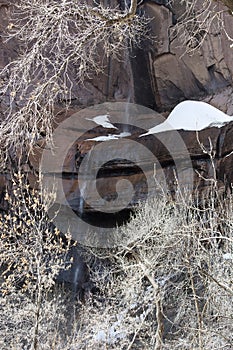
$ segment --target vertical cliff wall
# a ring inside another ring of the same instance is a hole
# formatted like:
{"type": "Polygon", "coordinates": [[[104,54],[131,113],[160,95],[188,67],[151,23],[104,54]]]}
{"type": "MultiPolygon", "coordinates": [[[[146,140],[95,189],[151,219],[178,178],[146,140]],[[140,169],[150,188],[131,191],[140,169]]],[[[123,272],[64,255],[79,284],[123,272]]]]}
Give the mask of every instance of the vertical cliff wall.
{"type": "MultiPolygon", "coordinates": [[[[210,27],[208,33],[205,37],[201,46],[199,47],[200,42],[202,39],[201,34],[194,39],[192,52],[188,53],[187,47],[191,44],[183,40],[182,45],[176,30],[178,23],[174,24],[174,13],[178,19],[184,14],[185,10],[184,6],[179,1],[175,1],[173,5],[173,13],[166,7],[156,4],[152,1],[148,1],[142,6],[141,11],[144,11],[148,17],[152,18],[150,25],[151,29],[152,41],[145,42],[143,46],[143,50],[137,50],[137,55],[132,55],[132,63],[134,79],[135,101],[139,103],[151,105],[152,97],[148,101],[141,95],[136,93],[140,88],[141,82],[139,76],[139,72],[149,72],[143,75],[147,82],[144,81],[144,86],[150,86],[153,93],[155,105],[159,110],[166,110],[175,105],[179,102],[186,99],[200,99],[208,95],[219,93],[224,89],[232,86],[233,68],[233,51],[230,47],[230,43],[221,27],[214,22],[210,27]],[[148,68],[142,67],[144,65],[148,68]]],[[[233,18],[226,10],[222,16],[225,29],[229,36],[233,37],[233,18]]],[[[202,5],[200,0],[197,4],[197,12],[202,5]]],[[[193,33],[186,33],[186,39],[190,35],[196,35],[193,33]]],[[[152,93],[148,91],[148,96],[152,93]]],[[[217,10],[225,9],[222,7],[217,10]]]]}
{"type": "MultiPolygon", "coordinates": [[[[131,101],[162,111],[168,110],[182,100],[189,99],[199,99],[217,93],[226,88],[232,86],[233,68],[233,51],[230,47],[230,43],[226,36],[219,26],[212,24],[200,48],[198,46],[201,37],[196,38],[197,42],[191,55],[186,52],[185,40],[182,47],[176,30],[177,24],[173,17],[179,19],[185,11],[181,1],[175,1],[173,5],[173,14],[169,8],[152,1],[145,1],[139,6],[138,15],[145,15],[150,18],[151,39],[140,43],[140,47],[133,47],[129,53],[123,53],[119,61],[111,57],[103,57],[103,71],[96,75],[92,76],[84,82],[84,85],[76,86],[73,91],[72,106],[76,109],[97,103],[108,101],[131,101]]],[[[15,40],[5,41],[5,29],[7,28],[10,5],[10,0],[0,4],[0,67],[2,68],[19,54],[19,44],[15,40]]],[[[233,38],[233,17],[226,10],[223,16],[226,32],[233,38]]],[[[110,6],[122,6],[122,1],[116,1],[110,6]]],[[[202,2],[198,0],[197,9],[201,6],[202,2]]],[[[109,1],[105,0],[105,5],[109,6],[109,1]]]]}

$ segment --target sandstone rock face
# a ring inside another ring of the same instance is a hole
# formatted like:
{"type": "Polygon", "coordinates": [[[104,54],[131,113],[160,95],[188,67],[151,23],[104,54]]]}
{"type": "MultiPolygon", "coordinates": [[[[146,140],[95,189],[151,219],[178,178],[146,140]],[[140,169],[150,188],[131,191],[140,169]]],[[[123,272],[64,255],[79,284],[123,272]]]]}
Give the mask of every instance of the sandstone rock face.
{"type": "MultiPolygon", "coordinates": [[[[157,107],[165,110],[183,99],[196,99],[202,96],[212,94],[232,84],[233,68],[233,53],[229,42],[217,26],[212,25],[200,48],[194,49],[191,55],[186,52],[185,41],[182,47],[180,42],[176,35],[176,25],[172,25],[172,14],[169,10],[162,6],[157,5],[152,3],[145,3],[144,8],[149,17],[153,18],[151,26],[155,39],[148,52],[151,59],[150,66],[150,71],[152,86],[157,86],[153,93],[157,93],[157,107]]],[[[233,17],[228,13],[224,13],[224,20],[226,31],[232,38],[233,32],[233,17]]],[[[185,9],[181,2],[177,1],[173,3],[173,9],[178,18],[184,13],[185,9]]],[[[204,5],[199,1],[196,6],[199,8],[204,5]]],[[[194,33],[185,33],[191,35],[194,33]]],[[[202,39],[198,38],[199,42],[202,39]]]]}
{"type": "Polygon", "coordinates": [[[209,95],[202,100],[221,110],[225,113],[231,116],[233,115],[233,90],[231,86],[228,87],[219,91],[219,92],[209,95]]]}
{"type": "Polygon", "coordinates": [[[233,122],[220,128],[214,127],[205,129],[197,133],[193,131],[169,131],[141,137],[150,127],[162,122],[162,116],[147,110],[138,109],[134,104],[128,106],[127,131],[121,117],[126,109],[125,104],[116,104],[106,103],[101,106],[112,123],[112,128],[106,128],[93,122],[93,118],[102,113],[99,107],[83,110],[73,115],[74,120],[78,120],[78,128],[72,123],[73,128],[72,134],[68,123],[57,134],[58,143],[63,149],[52,157],[50,153],[45,153],[45,160],[43,168],[44,174],[49,180],[55,176],[57,192],[57,203],[62,207],[61,218],[63,222],[68,220],[68,214],[65,208],[70,207],[75,214],[93,225],[97,224],[104,228],[126,220],[129,212],[141,201],[166,193],[175,193],[178,183],[182,190],[188,190],[194,193],[197,189],[202,191],[209,190],[212,179],[216,177],[219,187],[233,182],[232,167],[233,147],[232,142],[233,122]],[[67,143],[70,138],[74,140],[67,148],[67,143]],[[213,155],[213,159],[209,157],[208,152],[213,155]]]}

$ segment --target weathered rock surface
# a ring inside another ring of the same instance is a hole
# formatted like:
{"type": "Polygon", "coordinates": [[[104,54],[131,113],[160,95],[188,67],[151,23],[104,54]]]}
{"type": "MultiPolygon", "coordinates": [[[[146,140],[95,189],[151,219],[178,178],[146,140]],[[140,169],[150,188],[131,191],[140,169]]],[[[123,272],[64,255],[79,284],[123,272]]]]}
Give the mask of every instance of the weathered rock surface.
{"type": "Polygon", "coordinates": [[[216,173],[219,188],[226,184],[230,185],[233,181],[232,163],[233,151],[232,137],[233,129],[233,122],[219,128],[214,127],[205,129],[197,133],[193,131],[175,130],[141,137],[142,134],[152,126],[161,122],[158,115],[152,113],[145,114],[137,113],[135,105],[129,108],[127,137],[98,142],[95,137],[111,135],[119,135],[124,131],[125,124],[118,122],[121,107],[124,111],[125,105],[112,108],[112,104],[105,103],[104,107],[113,125],[112,129],[94,125],[90,119],[98,115],[98,110],[94,109],[83,110],[74,115],[79,121],[77,128],[73,127],[73,136],[68,126],[61,129],[58,135],[59,144],[64,146],[69,138],[76,137],[75,141],[66,150],[66,154],[62,151],[53,157],[47,152],[48,157],[43,164],[45,177],[51,178],[55,175],[59,181],[58,186],[57,201],[63,206],[69,205],[77,215],[86,217],[93,222],[99,218],[108,225],[114,218],[118,220],[117,213],[121,215],[132,208],[138,203],[161,193],[161,189],[165,192],[175,193],[177,182],[182,190],[187,189],[192,191],[208,189],[216,173]],[[213,164],[208,152],[213,155],[213,164]]]}
{"type": "MultiPolygon", "coordinates": [[[[145,10],[149,17],[153,18],[151,26],[152,32],[156,39],[147,51],[150,61],[150,75],[152,84],[152,88],[156,87],[153,94],[157,94],[156,99],[158,108],[165,109],[176,104],[180,101],[186,99],[196,99],[213,93],[232,84],[233,68],[233,53],[229,42],[217,26],[212,25],[200,48],[194,49],[190,56],[186,51],[186,45],[184,41],[182,46],[176,34],[176,26],[172,25],[172,13],[164,7],[149,2],[144,5],[145,10]]],[[[232,37],[233,33],[233,18],[228,12],[224,13],[224,20],[226,32],[232,37]]],[[[173,3],[173,9],[178,18],[184,13],[185,9],[181,2],[177,1],[173,3]]],[[[196,6],[199,8],[204,5],[199,0],[196,6]]],[[[188,35],[193,35],[193,33],[186,33],[188,35]]],[[[201,38],[199,38],[197,44],[198,45],[201,38]]]]}
{"type": "Polygon", "coordinates": [[[217,108],[221,110],[225,113],[231,116],[233,115],[233,90],[231,86],[221,90],[217,93],[216,93],[209,95],[203,99],[203,101],[208,103],[217,108]]]}

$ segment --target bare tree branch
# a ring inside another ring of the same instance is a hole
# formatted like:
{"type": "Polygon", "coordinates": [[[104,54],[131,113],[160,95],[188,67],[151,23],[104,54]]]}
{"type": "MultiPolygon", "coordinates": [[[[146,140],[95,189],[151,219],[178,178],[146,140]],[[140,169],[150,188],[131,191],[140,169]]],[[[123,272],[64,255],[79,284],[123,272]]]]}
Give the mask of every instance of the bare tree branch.
{"type": "Polygon", "coordinates": [[[3,121],[0,128],[0,138],[2,146],[2,153],[1,158],[3,162],[10,148],[12,154],[23,148],[29,151],[37,140],[41,138],[41,134],[45,135],[48,142],[52,143],[52,123],[55,116],[55,105],[66,109],[70,104],[73,98],[77,98],[77,87],[94,74],[100,74],[104,68],[103,62],[110,56],[117,59],[121,57],[122,51],[126,50],[132,45],[139,43],[145,33],[148,20],[136,14],[137,1],[133,0],[129,10],[122,13],[119,8],[106,8],[101,5],[93,7],[85,3],[81,3],[74,0],[65,0],[61,3],[56,0],[20,0],[12,6],[12,12],[8,27],[8,32],[5,40],[16,39],[20,45],[20,53],[18,58],[4,67],[0,73],[3,114],[3,121]]]}

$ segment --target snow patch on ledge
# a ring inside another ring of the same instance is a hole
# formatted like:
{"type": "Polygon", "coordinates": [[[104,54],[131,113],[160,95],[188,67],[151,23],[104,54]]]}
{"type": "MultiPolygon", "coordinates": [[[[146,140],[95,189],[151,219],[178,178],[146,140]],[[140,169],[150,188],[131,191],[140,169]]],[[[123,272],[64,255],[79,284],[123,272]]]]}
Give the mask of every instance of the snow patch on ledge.
{"type": "Polygon", "coordinates": [[[110,134],[106,136],[100,136],[93,138],[87,139],[84,141],[98,141],[96,142],[104,141],[117,140],[121,138],[128,137],[126,136],[131,136],[131,133],[127,132],[123,132],[118,135],[114,134],[110,134]]]}
{"type": "Polygon", "coordinates": [[[89,118],[85,118],[88,120],[92,121],[98,125],[100,125],[105,128],[117,129],[117,127],[116,127],[112,124],[111,123],[109,119],[110,116],[108,115],[101,115],[97,116],[91,119],[89,118]]]}
{"type": "Polygon", "coordinates": [[[233,117],[229,116],[218,109],[212,106],[207,103],[199,101],[191,101],[187,100],[178,104],[173,110],[170,114],[168,118],[162,123],[148,130],[148,132],[144,134],[140,135],[140,137],[152,134],[173,130],[198,131],[205,129],[209,127],[216,127],[220,128],[226,124],[233,121],[233,117]]]}

